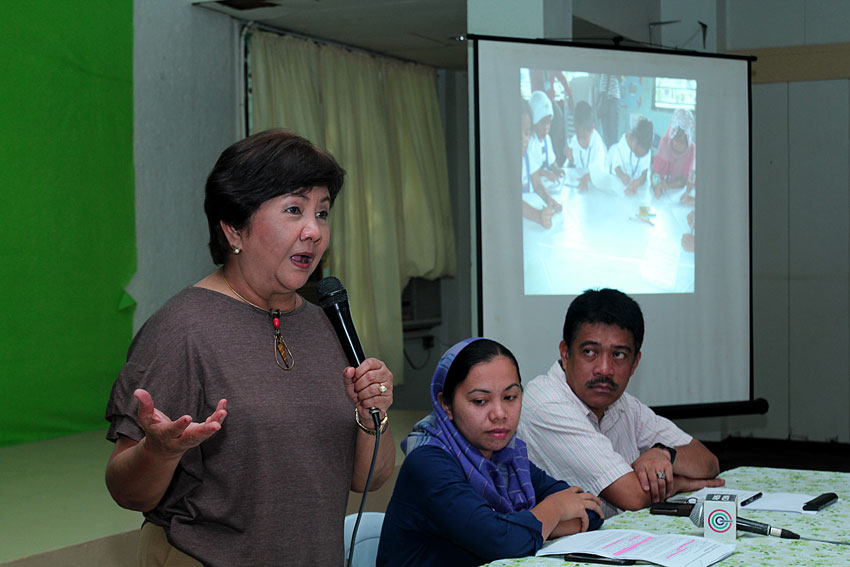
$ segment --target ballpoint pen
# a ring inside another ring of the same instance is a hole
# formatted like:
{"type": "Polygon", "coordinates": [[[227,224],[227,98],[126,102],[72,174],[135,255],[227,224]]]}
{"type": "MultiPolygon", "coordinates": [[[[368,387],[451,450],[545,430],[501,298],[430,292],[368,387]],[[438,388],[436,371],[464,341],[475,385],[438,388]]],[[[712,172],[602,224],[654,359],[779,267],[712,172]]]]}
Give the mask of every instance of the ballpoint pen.
{"type": "Polygon", "coordinates": [[[740,505],[742,507],[746,506],[754,502],[763,496],[763,492],[759,492],[744,500],[740,505]]]}

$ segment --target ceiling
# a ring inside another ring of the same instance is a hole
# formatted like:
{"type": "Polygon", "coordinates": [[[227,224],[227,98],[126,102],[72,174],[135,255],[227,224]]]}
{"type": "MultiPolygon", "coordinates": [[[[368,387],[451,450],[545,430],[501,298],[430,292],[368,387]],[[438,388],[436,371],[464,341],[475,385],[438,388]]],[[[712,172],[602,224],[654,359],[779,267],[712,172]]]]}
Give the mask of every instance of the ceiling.
{"type": "MultiPolygon", "coordinates": [[[[376,53],[446,69],[463,70],[467,69],[467,55],[466,42],[455,39],[466,34],[466,0],[209,0],[194,2],[195,5],[225,13],[241,20],[257,22],[280,30],[359,48],[376,53]]],[[[577,18],[573,18],[573,39],[598,40],[613,38],[616,34],[577,18]]]]}
{"type": "Polygon", "coordinates": [[[466,33],[466,0],[224,0],[199,2],[194,4],[223,12],[240,19],[259,22],[280,30],[356,47],[372,52],[418,62],[439,68],[465,69],[467,57],[466,43],[453,38],[466,33]],[[253,7],[264,3],[267,7],[253,7]]]}

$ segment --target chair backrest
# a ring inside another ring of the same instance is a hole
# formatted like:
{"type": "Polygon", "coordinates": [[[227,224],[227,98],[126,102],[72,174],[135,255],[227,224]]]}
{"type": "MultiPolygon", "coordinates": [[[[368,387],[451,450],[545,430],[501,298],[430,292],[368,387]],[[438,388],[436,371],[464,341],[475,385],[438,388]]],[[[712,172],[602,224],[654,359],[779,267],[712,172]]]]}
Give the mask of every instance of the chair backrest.
{"type": "MultiPolygon", "coordinates": [[[[363,512],[356,536],[352,567],[375,567],[379,541],[385,513],[373,512],[363,512]]],[[[344,537],[345,541],[345,560],[347,562],[352,534],[356,520],[358,514],[350,514],[345,517],[344,537]]]]}

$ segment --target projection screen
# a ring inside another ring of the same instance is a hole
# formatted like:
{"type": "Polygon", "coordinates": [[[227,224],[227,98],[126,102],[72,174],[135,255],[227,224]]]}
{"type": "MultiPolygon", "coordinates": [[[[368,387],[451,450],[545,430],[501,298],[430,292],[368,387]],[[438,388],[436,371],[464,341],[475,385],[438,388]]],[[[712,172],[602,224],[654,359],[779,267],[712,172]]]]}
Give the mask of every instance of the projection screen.
{"type": "Polygon", "coordinates": [[[654,407],[751,401],[750,122],[750,58],[593,47],[548,42],[476,37],[474,41],[474,106],[478,282],[478,321],[480,334],[504,343],[516,354],[525,380],[545,372],[557,357],[565,313],[572,299],[586,289],[617,288],[629,294],[640,303],[646,322],[646,334],[639,366],[628,391],[654,407]]]}

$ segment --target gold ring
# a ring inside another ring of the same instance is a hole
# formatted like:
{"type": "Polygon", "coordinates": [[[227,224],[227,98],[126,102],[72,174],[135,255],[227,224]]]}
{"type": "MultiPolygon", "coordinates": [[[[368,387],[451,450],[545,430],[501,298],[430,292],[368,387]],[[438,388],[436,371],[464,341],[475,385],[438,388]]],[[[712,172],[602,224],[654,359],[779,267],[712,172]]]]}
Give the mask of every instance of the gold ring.
{"type": "Polygon", "coordinates": [[[384,394],[387,390],[386,386],[384,384],[380,384],[379,390],[380,392],[380,394],[384,394]]]}

